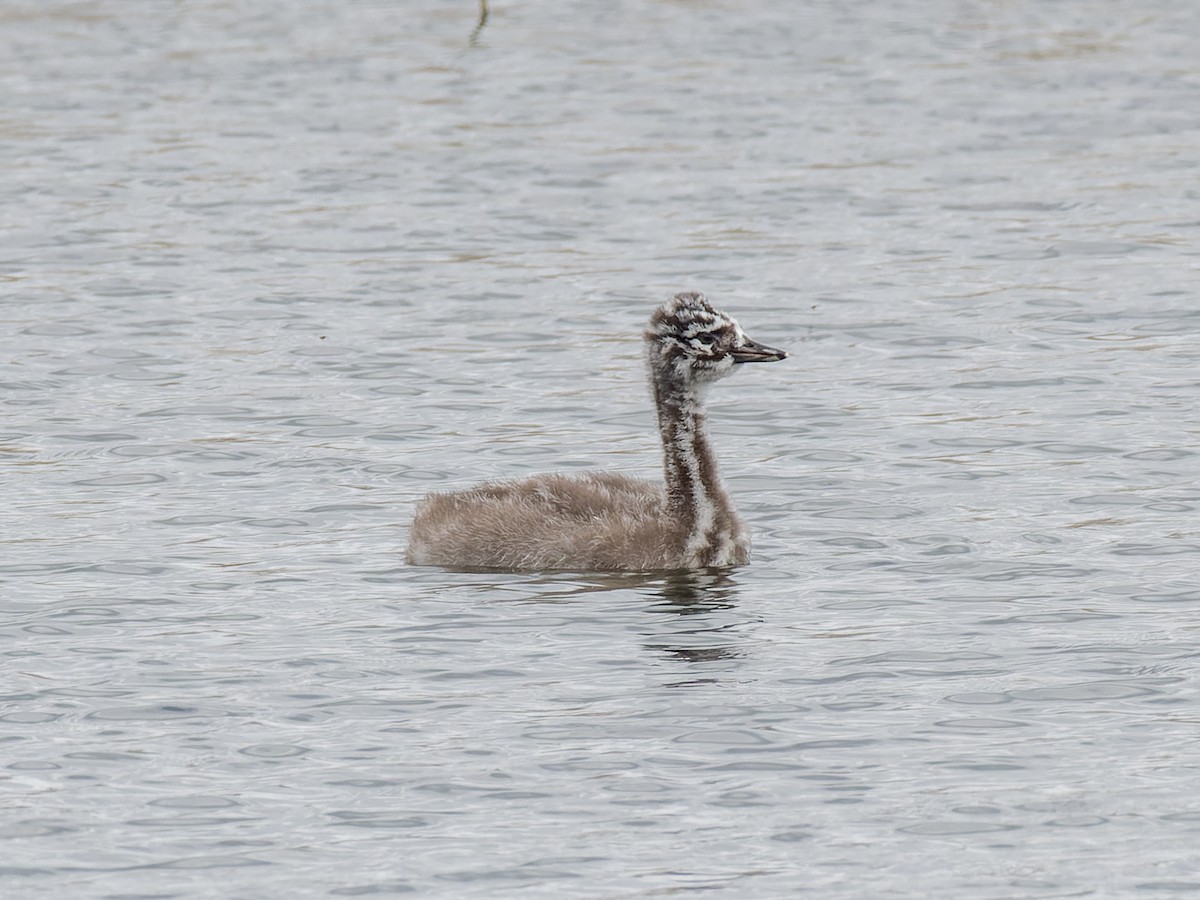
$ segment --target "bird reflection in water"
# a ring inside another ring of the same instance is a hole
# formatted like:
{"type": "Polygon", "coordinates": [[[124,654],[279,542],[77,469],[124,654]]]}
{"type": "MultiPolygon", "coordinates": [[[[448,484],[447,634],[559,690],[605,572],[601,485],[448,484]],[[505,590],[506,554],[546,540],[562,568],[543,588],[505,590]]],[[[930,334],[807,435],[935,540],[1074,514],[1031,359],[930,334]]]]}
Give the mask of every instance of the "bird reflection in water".
{"type": "MultiPolygon", "coordinates": [[[[737,608],[737,581],[726,571],[705,571],[673,573],[658,583],[654,592],[660,600],[649,608],[654,611],[670,611],[681,617],[676,628],[665,634],[660,630],[654,636],[656,640],[644,644],[645,648],[672,658],[692,663],[709,663],[739,657],[743,652],[738,643],[740,621],[731,621],[713,614],[737,608]]],[[[670,686],[678,687],[715,682],[715,677],[674,682],[670,686]]]]}
{"type": "MultiPolygon", "coordinates": [[[[570,575],[551,571],[539,577],[506,578],[483,585],[489,592],[514,593],[520,602],[563,603],[585,598],[589,595],[628,591],[650,601],[642,610],[652,615],[641,635],[646,639],[642,646],[646,649],[673,659],[701,663],[737,658],[745,654],[739,640],[745,618],[726,614],[738,608],[739,584],[727,568],[668,573],[593,573],[570,575]]],[[[673,684],[677,686],[702,682],[688,681],[673,684]]],[[[489,574],[508,574],[492,570],[489,574]]],[[[481,574],[487,570],[474,569],[481,574]]]]}

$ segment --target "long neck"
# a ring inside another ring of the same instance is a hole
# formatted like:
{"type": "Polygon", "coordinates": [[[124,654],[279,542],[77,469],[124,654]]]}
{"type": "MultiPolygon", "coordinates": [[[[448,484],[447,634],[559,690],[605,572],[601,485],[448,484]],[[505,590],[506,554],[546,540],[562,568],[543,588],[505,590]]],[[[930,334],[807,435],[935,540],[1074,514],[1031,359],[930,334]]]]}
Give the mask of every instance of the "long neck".
{"type": "Polygon", "coordinates": [[[719,479],[716,464],[705,430],[705,413],[698,390],[673,384],[662,378],[655,378],[654,391],[664,455],[664,471],[669,515],[683,526],[686,536],[681,550],[687,566],[727,565],[739,561],[738,541],[743,540],[741,524],[719,479]]]}

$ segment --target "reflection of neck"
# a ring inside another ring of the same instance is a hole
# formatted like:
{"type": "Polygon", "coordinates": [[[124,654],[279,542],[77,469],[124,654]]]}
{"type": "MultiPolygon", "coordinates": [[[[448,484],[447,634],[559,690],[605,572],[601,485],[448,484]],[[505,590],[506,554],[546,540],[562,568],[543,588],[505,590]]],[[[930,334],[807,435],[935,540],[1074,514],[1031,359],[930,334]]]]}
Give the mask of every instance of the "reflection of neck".
{"type": "Polygon", "coordinates": [[[731,503],[720,482],[711,448],[705,433],[705,412],[697,389],[677,383],[660,373],[655,373],[654,391],[664,455],[664,472],[669,516],[685,525],[684,561],[687,566],[727,565],[732,562],[739,525],[731,503]]]}

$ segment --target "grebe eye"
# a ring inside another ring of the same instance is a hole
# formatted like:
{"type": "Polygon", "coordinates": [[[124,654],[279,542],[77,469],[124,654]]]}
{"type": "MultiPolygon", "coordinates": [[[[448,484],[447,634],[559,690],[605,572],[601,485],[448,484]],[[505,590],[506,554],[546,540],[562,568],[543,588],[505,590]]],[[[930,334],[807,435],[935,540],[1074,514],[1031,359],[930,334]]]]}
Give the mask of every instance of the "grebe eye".
{"type": "Polygon", "coordinates": [[[697,335],[695,339],[704,346],[711,347],[717,343],[717,336],[709,332],[704,332],[697,335]]]}

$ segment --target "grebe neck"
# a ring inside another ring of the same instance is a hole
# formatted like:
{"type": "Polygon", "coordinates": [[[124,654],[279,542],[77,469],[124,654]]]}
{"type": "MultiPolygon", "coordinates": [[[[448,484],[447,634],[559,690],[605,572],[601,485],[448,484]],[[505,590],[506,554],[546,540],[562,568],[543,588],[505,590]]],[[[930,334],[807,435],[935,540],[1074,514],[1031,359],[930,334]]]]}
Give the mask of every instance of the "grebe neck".
{"type": "Polygon", "coordinates": [[[681,549],[687,568],[732,565],[741,551],[738,546],[742,526],[720,481],[714,456],[706,432],[706,417],[700,387],[666,384],[656,378],[654,388],[658,420],[664,455],[664,472],[668,514],[682,525],[684,536],[681,549]]]}

